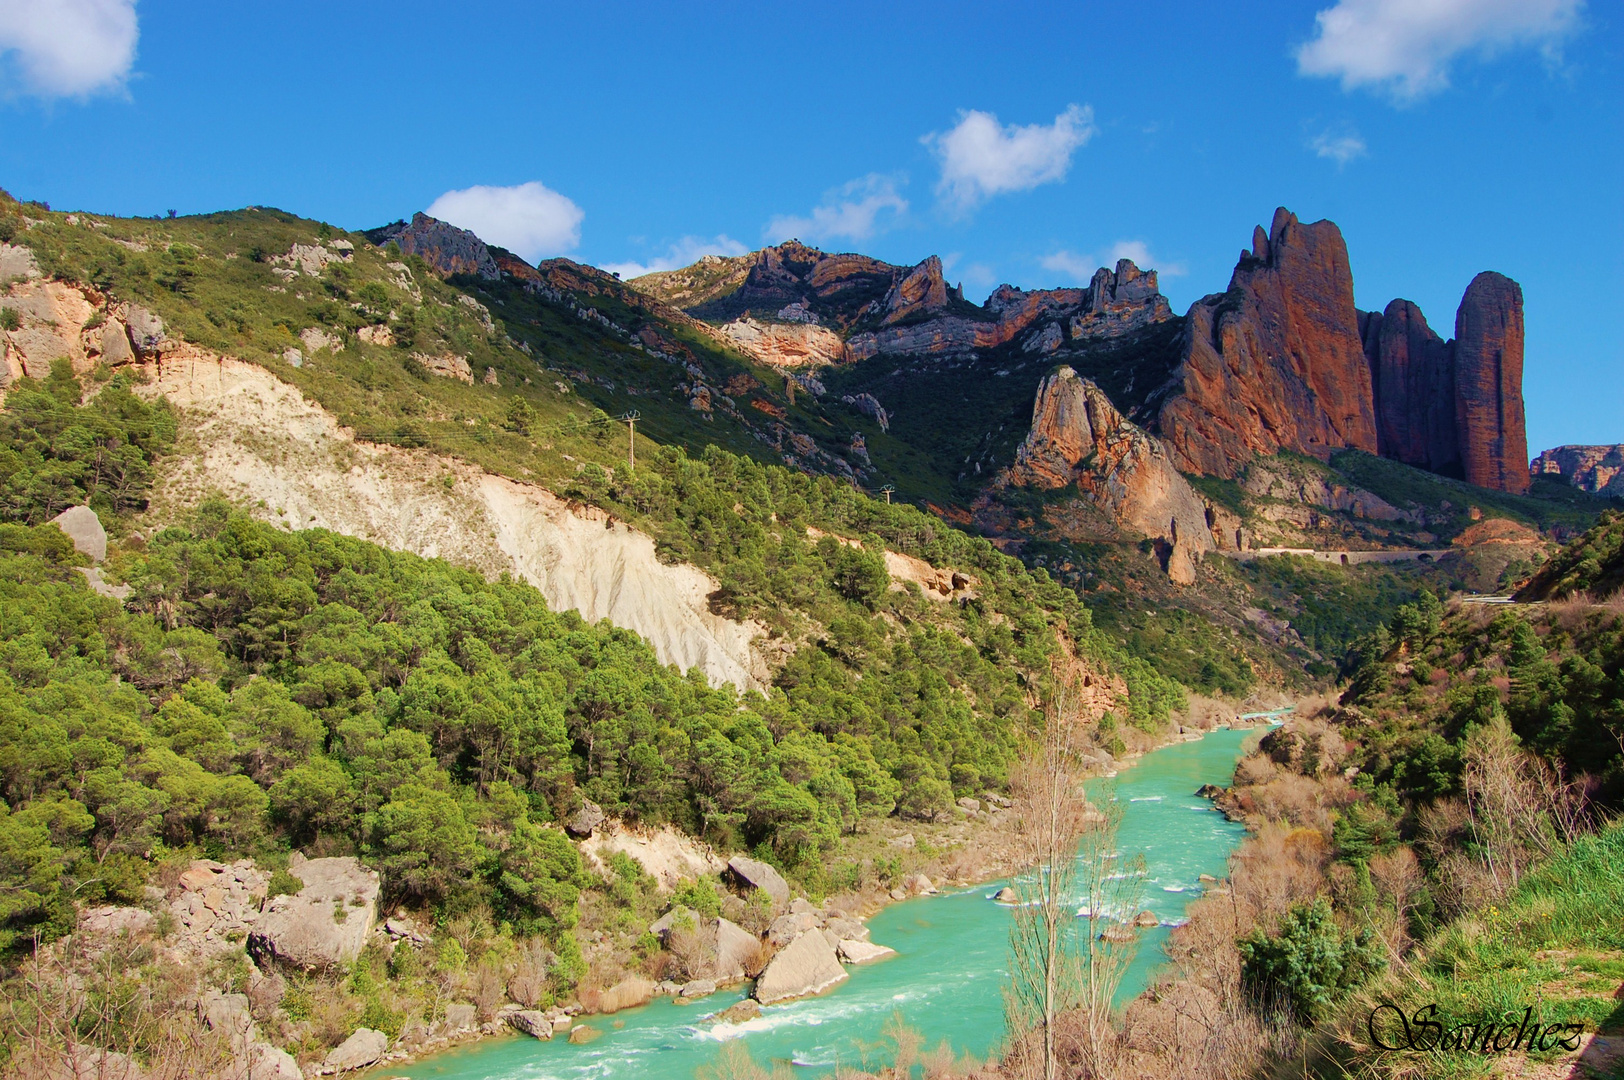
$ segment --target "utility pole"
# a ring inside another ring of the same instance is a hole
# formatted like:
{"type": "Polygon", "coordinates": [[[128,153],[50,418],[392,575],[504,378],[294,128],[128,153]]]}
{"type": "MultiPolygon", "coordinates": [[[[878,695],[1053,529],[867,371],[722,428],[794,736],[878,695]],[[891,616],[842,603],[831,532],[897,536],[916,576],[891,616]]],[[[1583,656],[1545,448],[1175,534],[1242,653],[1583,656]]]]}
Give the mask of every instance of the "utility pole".
{"type": "Polygon", "coordinates": [[[889,506],[891,502],[891,496],[895,490],[894,486],[888,484],[880,489],[885,496],[886,502],[889,506]]]}
{"type": "Polygon", "coordinates": [[[640,418],[640,412],[634,409],[623,414],[619,419],[628,424],[629,434],[628,448],[629,454],[629,469],[635,470],[635,424],[640,418]]]}

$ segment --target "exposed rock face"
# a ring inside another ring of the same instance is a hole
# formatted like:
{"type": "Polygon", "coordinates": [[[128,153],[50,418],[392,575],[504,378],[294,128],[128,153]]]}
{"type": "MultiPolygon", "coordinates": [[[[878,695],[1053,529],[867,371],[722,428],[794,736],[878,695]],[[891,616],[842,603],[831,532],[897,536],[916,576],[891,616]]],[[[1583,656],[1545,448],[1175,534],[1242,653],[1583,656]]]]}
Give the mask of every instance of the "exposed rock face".
{"type": "Polygon", "coordinates": [[[538,1010],[522,1010],[507,1015],[507,1023],[516,1030],[537,1039],[550,1040],[553,1034],[553,1023],[546,1013],[538,1010]]]}
{"type": "Polygon", "coordinates": [[[290,862],[290,872],[305,884],[295,896],[280,896],[270,900],[248,936],[248,949],[258,960],[279,962],[301,970],[336,969],[357,959],[374,925],[379,887],[379,873],[365,869],[353,856],[307,860],[296,852],[290,862]]]}
{"type": "Polygon", "coordinates": [[[0,284],[17,279],[35,279],[42,276],[40,268],[31,249],[25,246],[0,242],[0,284]]]}
{"type": "Polygon", "coordinates": [[[787,907],[791,898],[788,884],[775,868],[763,862],[740,855],[729,860],[728,868],[741,883],[751,888],[764,890],[778,907],[787,907]]]}
{"type": "Polygon", "coordinates": [[[769,323],[746,317],[723,325],[717,329],[721,334],[742,350],[762,363],[779,368],[820,367],[843,362],[847,356],[845,344],[837,333],[823,326],[807,322],[769,323]]]}
{"type": "Polygon", "coordinates": [[[490,475],[447,457],[359,442],[331,415],[257,364],[190,355],[149,367],[141,394],[166,395],[200,443],[198,456],[166,458],[154,496],[161,504],[190,505],[204,489],[216,488],[268,518],[264,505],[286,509],[285,520],[365,538],[386,547],[449,560],[491,576],[511,572],[540,588],[552,610],[575,609],[591,623],[605,618],[646,638],[662,662],[700,668],[708,679],[750,689],[764,687],[768,668],[751,643],[763,632],[759,626],[713,614],[707,600],[718,584],[693,565],[661,563],[652,538],[593,508],[570,505],[543,489],[490,475]],[[450,473],[458,478],[451,489],[430,481],[450,473]]]}
{"type": "Polygon", "coordinates": [[[1164,543],[1163,555],[1170,578],[1183,585],[1195,581],[1194,562],[1217,547],[1204,504],[1180,473],[1161,443],[1124,419],[1094,382],[1079,377],[1071,367],[1062,367],[1042,382],[1034,407],[1033,426],[1017,452],[1016,462],[1007,475],[1010,483],[1057,489],[1075,481],[1082,492],[1121,523],[1164,543]]]}
{"type": "Polygon", "coordinates": [[[773,957],[758,979],[753,992],[754,999],[765,1005],[823,992],[848,978],[848,974],[841,964],[834,948],[820,932],[814,930],[803,933],[773,957]]]}
{"type": "Polygon", "coordinates": [[[433,355],[414,351],[410,356],[432,374],[457,379],[471,385],[474,381],[472,369],[464,355],[447,352],[433,355]]]}
{"type": "Polygon", "coordinates": [[[1249,459],[1288,449],[1325,458],[1335,449],[1349,447],[1376,453],[1378,448],[1369,370],[1359,332],[1346,246],[1336,225],[1328,220],[1305,225],[1286,209],[1279,208],[1267,235],[1256,229],[1251,253],[1244,251],[1225,294],[1207,297],[1191,307],[1185,331],[1184,359],[1175,375],[1180,390],[1162,406],[1157,427],[1184,471],[1234,478],[1249,459]]]}
{"type": "Polygon", "coordinates": [[[1472,279],[1456,315],[1455,358],[1456,421],[1464,477],[1469,483],[1515,493],[1527,492],[1531,477],[1522,462],[1528,461],[1522,392],[1524,334],[1522,290],[1516,282],[1496,272],[1482,272],[1472,279]]]}
{"type": "Polygon", "coordinates": [[[1365,353],[1372,372],[1372,389],[1378,428],[1378,448],[1382,455],[1443,475],[1461,476],[1461,464],[1456,435],[1453,349],[1429,327],[1419,307],[1408,300],[1394,299],[1382,313],[1360,313],[1365,353]]]}
{"type": "Polygon", "coordinates": [[[654,830],[632,829],[614,822],[595,828],[593,835],[579,845],[581,854],[590,864],[602,866],[609,853],[622,852],[634,859],[656,882],[661,891],[668,892],[674,889],[685,879],[693,879],[720,873],[727,865],[709,846],[668,826],[654,830]]]}
{"type": "Polygon", "coordinates": [[[1559,476],[1574,486],[1594,494],[1624,496],[1624,444],[1595,446],[1567,445],[1544,451],[1531,463],[1532,475],[1559,476]]]}
{"type": "Polygon", "coordinates": [[[404,253],[420,255],[439,275],[474,274],[491,281],[500,278],[500,271],[487,245],[473,233],[418,212],[414,214],[410,224],[398,223],[368,235],[381,247],[392,241],[396,242],[404,253]]]}
{"type": "Polygon", "coordinates": [[[589,800],[583,800],[582,805],[575,815],[565,825],[565,829],[573,836],[580,838],[591,837],[593,833],[605,820],[606,816],[601,807],[589,800]]]}
{"type": "Polygon", "coordinates": [[[97,563],[105,561],[107,552],[107,535],[95,512],[89,506],[76,506],[63,511],[50,521],[72,540],[76,550],[88,556],[97,563]]]}
{"type": "Polygon", "coordinates": [[[942,276],[942,265],[940,259],[933,255],[924,260],[891,288],[884,300],[885,314],[882,321],[885,325],[890,325],[915,315],[939,311],[947,306],[949,292],[942,276]]]}
{"type": "Polygon", "coordinates": [[[1160,294],[1156,270],[1142,271],[1130,259],[1120,259],[1114,271],[1102,267],[1096,270],[1088,290],[1084,310],[1070,318],[1070,334],[1072,338],[1111,338],[1172,317],[1167,300],[1160,294]]]}

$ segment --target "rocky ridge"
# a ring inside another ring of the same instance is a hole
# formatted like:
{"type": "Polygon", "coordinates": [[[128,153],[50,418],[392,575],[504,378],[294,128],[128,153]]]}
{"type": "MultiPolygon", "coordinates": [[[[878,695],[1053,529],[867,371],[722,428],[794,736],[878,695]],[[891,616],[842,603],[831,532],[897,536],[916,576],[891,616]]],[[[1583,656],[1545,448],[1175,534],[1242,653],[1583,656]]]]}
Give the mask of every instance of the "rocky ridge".
{"type": "Polygon", "coordinates": [[[1624,496],[1624,444],[1609,445],[1566,445],[1543,451],[1532,461],[1530,469],[1533,476],[1557,476],[1581,490],[1600,495],[1624,496]]]}
{"type": "Polygon", "coordinates": [[[1231,530],[1217,528],[1217,512],[1203,501],[1177,469],[1162,443],[1126,420],[1094,382],[1079,377],[1071,367],[1064,365],[1042,382],[1034,407],[1032,426],[1003,482],[1052,489],[1075,482],[1080,492],[1122,524],[1158,541],[1164,567],[1174,583],[1191,584],[1195,579],[1195,564],[1208,552],[1237,545],[1239,537],[1231,530]]]}

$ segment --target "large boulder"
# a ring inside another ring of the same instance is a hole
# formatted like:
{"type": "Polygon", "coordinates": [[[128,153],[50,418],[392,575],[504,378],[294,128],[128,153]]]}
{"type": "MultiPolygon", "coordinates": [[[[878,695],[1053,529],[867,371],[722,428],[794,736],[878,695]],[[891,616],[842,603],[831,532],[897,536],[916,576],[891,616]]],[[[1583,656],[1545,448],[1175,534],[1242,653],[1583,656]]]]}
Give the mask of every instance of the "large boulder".
{"type": "Polygon", "coordinates": [[[507,1015],[507,1023],[516,1030],[537,1039],[550,1040],[553,1034],[553,1026],[551,1018],[545,1013],[539,1010],[523,1010],[507,1015]]]}
{"type": "Polygon", "coordinates": [[[388,1036],[382,1032],[361,1026],[341,1044],[328,1053],[323,1064],[327,1069],[340,1072],[361,1068],[372,1064],[379,1060],[387,1050],[388,1036]]]}
{"type": "Polygon", "coordinates": [[[754,958],[761,945],[755,936],[725,918],[718,918],[717,923],[715,973],[718,981],[725,984],[745,977],[747,967],[754,958]]]}
{"type": "Polygon", "coordinates": [[[143,307],[131,305],[126,312],[126,321],[130,341],[137,353],[144,356],[157,352],[166,337],[164,323],[160,317],[143,307]]]}
{"type": "Polygon", "coordinates": [[[835,950],[820,931],[808,931],[797,938],[773,957],[757,981],[753,994],[758,1003],[771,1004],[823,992],[848,978],[848,974],[841,964],[835,950]]]}
{"type": "Polygon", "coordinates": [[[334,969],[351,963],[359,956],[375,924],[379,884],[378,872],[365,869],[353,856],[306,860],[296,852],[290,864],[290,872],[306,884],[293,896],[279,896],[270,900],[248,936],[248,949],[255,958],[303,970],[334,969]]]}
{"type": "Polygon", "coordinates": [[[607,818],[601,807],[586,799],[575,815],[564,826],[568,833],[579,838],[589,837],[607,818]]]}
{"type": "Polygon", "coordinates": [[[654,998],[655,984],[646,978],[630,977],[601,992],[598,999],[597,1012],[606,1014],[645,1004],[654,998]]]}
{"type": "Polygon", "coordinates": [[[50,521],[71,539],[76,549],[98,563],[105,560],[107,551],[107,535],[96,513],[89,506],[75,506],[63,511],[50,521]]]}
{"type": "Polygon", "coordinates": [[[810,912],[787,914],[774,919],[769,926],[767,933],[767,940],[779,948],[792,941],[806,931],[819,928],[820,920],[810,912]]]}
{"type": "Polygon", "coordinates": [[[765,891],[771,898],[776,907],[783,908],[790,903],[791,893],[787,882],[778,871],[766,863],[740,855],[729,860],[728,867],[739,882],[746,887],[765,891]]]}
{"type": "Polygon", "coordinates": [[[842,961],[851,964],[863,964],[896,955],[895,949],[865,941],[847,939],[840,941],[837,947],[837,954],[842,961]]]}

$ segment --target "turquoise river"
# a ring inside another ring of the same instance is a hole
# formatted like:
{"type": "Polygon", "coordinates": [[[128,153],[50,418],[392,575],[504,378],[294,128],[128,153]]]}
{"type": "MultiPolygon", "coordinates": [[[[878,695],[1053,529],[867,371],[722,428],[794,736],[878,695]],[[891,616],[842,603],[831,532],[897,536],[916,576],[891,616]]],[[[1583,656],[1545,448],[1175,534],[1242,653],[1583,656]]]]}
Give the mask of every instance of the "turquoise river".
{"type": "MultiPolygon", "coordinates": [[[[546,1043],[519,1035],[494,1037],[406,1065],[384,1066],[372,1075],[431,1080],[688,1080],[715,1059],[724,1040],[742,1039],[758,1065],[792,1061],[799,1076],[820,1077],[840,1065],[882,1064],[888,1042],[882,1032],[894,1014],[923,1035],[929,1048],[946,1039],[957,1052],[986,1057],[1003,1037],[1002,988],[1006,977],[1008,909],[991,901],[1001,881],[890,905],[868,921],[873,941],[896,949],[897,957],[851,970],[851,977],[826,995],[766,1009],[760,1018],[736,1025],[707,1025],[702,1019],[741,1000],[737,990],[678,1007],[668,999],[589,1022],[604,1034],[590,1044],[572,1045],[561,1038],[546,1043]]],[[[1193,794],[1203,783],[1228,784],[1245,740],[1255,731],[1221,729],[1195,741],[1172,744],[1149,753],[1111,781],[1125,807],[1119,843],[1124,854],[1144,853],[1147,872],[1140,908],[1155,912],[1163,925],[1142,934],[1140,951],[1122,987],[1125,995],[1138,994],[1161,961],[1167,935],[1201,891],[1199,875],[1221,876],[1244,831],[1193,794]]]]}

